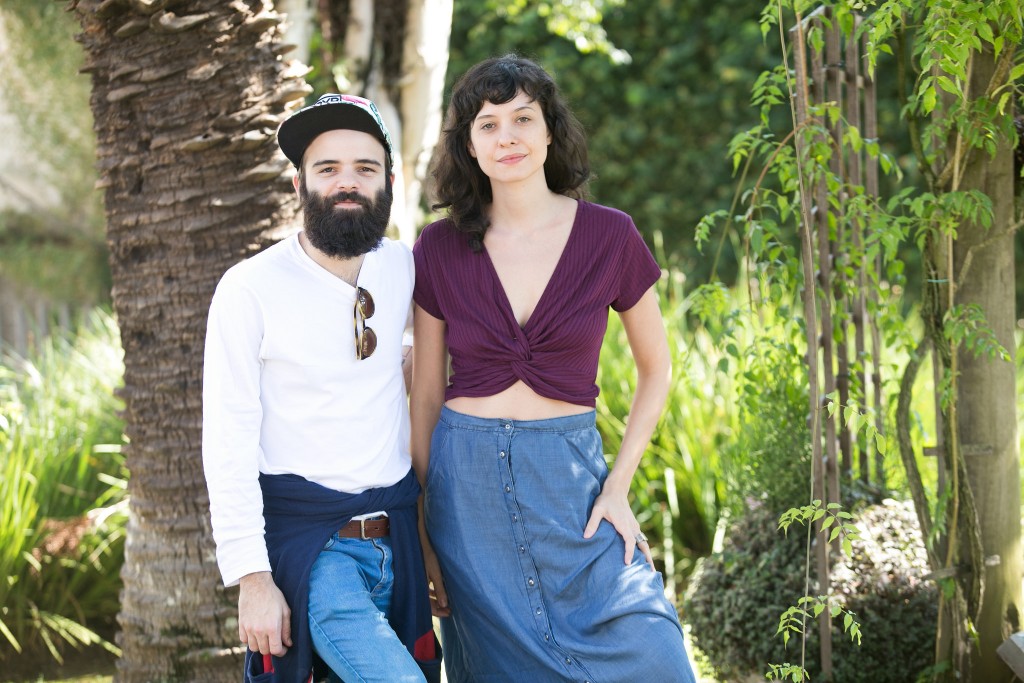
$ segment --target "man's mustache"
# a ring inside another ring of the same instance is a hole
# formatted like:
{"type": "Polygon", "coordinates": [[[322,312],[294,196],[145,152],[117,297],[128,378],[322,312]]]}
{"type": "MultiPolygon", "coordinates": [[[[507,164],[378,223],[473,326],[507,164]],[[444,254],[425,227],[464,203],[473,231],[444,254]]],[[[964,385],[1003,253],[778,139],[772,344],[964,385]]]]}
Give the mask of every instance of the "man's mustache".
{"type": "Polygon", "coordinates": [[[356,192],[349,192],[341,191],[329,197],[326,202],[329,206],[339,202],[351,201],[359,203],[364,209],[369,209],[371,205],[371,199],[356,192]]]}

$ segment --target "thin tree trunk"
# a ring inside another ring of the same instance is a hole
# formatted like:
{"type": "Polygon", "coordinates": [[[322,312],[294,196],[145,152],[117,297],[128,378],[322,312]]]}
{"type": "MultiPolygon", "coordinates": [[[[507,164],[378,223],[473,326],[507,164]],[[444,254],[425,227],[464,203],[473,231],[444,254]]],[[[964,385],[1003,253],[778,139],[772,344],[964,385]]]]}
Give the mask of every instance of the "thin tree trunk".
{"type": "Polygon", "coordinates": [[[215,562],[201,458],[201,376],[206,314],[214,286],[225,269],[269,242],[273,230],[285,228],[295,215],[286,161],[276,148],[273,132],[287,105],[310,90],[278,57],[281,30],[268,0],[74,0],[69,4],[79,17],[93,85],[91,104],[95,119],[100,184],[104,191],[115,309],[125,351],[125,413],[130,503],[119,638],[123,653],[117,676],[118,683],[238,681],[240,674],[234,591],[224,591],[215,562]]]}

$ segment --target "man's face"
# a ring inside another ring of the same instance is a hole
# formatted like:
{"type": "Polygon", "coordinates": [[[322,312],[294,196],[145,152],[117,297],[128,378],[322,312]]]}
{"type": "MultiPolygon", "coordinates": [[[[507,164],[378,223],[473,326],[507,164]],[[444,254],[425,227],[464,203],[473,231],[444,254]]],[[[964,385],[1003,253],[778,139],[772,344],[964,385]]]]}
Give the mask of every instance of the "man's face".
{"type": "Polygon", "coordinates": [[[297,175],[295,182],[303,207],[306,236],[315,248],[330,256],[349,258],[369,252],[379,246],[388,224],[393,195],[391,178],[386,173],[384,147],[375,137],[359,131],[341,129],[324,132],[310,144],[304,155],[302,180],[297,175]]]}

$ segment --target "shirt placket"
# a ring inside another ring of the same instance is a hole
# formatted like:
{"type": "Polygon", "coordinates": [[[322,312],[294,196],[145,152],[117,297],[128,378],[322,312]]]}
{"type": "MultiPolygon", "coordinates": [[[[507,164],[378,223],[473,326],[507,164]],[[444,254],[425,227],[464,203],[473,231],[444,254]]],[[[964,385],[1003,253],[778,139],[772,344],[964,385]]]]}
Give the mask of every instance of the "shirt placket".
{"type": "Polygon", "coordinates": [[[526,531],[525,521],[517,499],[514,479],[511,467],[511,457],[514,438],[516,432],[514,423],[507,421],[502,424],[498,442],[497,457],[501,474],[501,485],[515,545],[515,554],[518,560],[520,572],[520,579],[523,583],[536,632],[550,650],[551,656],[563,666],[567,674],[574,680],[589,683],[589,679],[579,677],[587,673],[573,656],[558,645],[552,633],[546,606],[544,602],[539,574],[534,561],[526,531]]]}

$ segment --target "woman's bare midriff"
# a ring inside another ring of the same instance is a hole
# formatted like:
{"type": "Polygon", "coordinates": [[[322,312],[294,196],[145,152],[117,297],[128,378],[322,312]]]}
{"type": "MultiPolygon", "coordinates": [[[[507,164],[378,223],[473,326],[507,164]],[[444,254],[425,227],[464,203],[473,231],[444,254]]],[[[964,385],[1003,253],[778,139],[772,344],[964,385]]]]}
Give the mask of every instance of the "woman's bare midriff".
{"type": "Polygon", "coordinates": [[[457,397],[447,401],[445,405],[451,410],[468,415],[485,418],[505,418],[515,420],[541,420],[591,412],[593,408],[548,398],[539,395],[520,380],[515,384],[500,393],[484,397],[457,397]]]}

